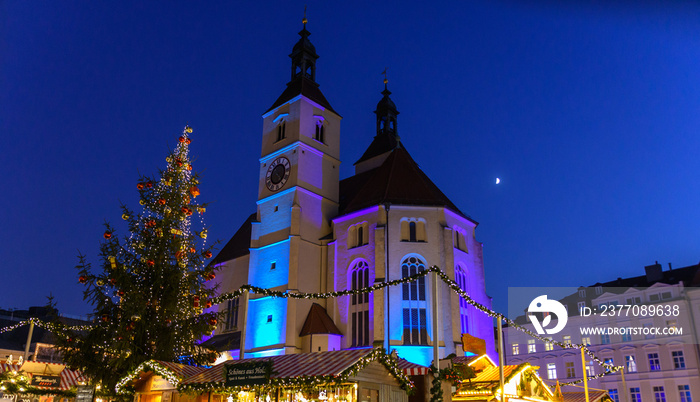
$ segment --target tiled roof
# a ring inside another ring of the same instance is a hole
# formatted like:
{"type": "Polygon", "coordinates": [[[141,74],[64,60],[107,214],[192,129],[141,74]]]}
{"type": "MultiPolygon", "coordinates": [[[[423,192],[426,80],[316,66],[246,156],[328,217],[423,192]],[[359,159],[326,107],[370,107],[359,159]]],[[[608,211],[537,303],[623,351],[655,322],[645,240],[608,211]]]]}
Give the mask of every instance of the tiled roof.
{"type": "Polygon", "coordinates": [[[301,376],[323,376],[330,375],[337,376],[350,367],[363,357],[373,352],[371,348],[360,349],[284,355],[267,357],[253,358],[224,362],[219,364],[183,381],[183,385],[192,384],[215,383],[224,382],[223,366],[259,361],[272,361],[273,373],[270,378],[291,378],[301,376]]]}
{"type": "Polygon", "coordinates": [[[249,250],[252,230],[252,222],[255,221],[257,214],[253,212],[246,220],[232,237],[212,261],[213,265],[227,261],[249,254],[249,250]]]}
{"type": "Polygon", "coordinates": [[[467,218],[427,176],[403,147],[396,147],[380,167],[340,181],[340,215],[345,214],[372,206],[388,203],[402,205],[443,206],[467,218]]]}
{"type": "Polygon", "coordinates": [[[320,90],[317,83],[305,77],[301,76],[287,83],[287,87],[274,103],[266,112],[266,113],[289,101],[298,95],[302,95],[329,110],[336,114],[337,114],[320,90]]]}
{"type": "Polygon", "coordinates": [[[310,309],[299,336],[303,336],[311,334],[331,334],[342,335],[342,334],[324,308],[320,305],[316,303],[313,303],[310,309]]]}
{"type": "Polygon", "coordinates": [[[356,165],[361,162],[390,151],[396,148],[400,144],[396,136],[392,134],[386,133],[380,133],[375,136],[372,142],[358,161],[356,161],[354,165],[356,165]]]}

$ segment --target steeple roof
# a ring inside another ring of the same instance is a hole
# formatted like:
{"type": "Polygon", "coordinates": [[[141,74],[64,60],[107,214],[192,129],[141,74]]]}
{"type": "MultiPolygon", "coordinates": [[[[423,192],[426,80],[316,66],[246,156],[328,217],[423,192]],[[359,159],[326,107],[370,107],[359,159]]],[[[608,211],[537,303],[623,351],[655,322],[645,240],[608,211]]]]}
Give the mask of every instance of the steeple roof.
{"type": "Polygon", "coordinates": [[[315,47],[308,38],[311,34],[306,28],[307,21],[304,15],[303,24],[303,29],[299,32],[300,38],[298,42],[294,45],[292,52],[289,56],[291,59],[291,78],[285,90],[274,103],[266,112],[266,113],[278,107],[296,97],[302,95],[325,108],[330,110],[337,114],[332,108],[328,101],[318,88],[320,86],[315,81],[316,61],[319,57],[316,53],[315,47]]]}
{"type": "Polygon", "coordinates": [[[342,215],[375,205],[386,204],[432,206],[443,206],[471,220],[468,216],[460,211],[457,207],[426,175],[403,147],[397,146],[391,152],[382,165],[376,168],[345,179],[340,182],[340,205],[339,214],[342,215]]]}
{"type": "Polygon", "coordinates": [[[394,102],[390,98],[391,91],[388,90],[388,80],[384,79],[385,90],[381,92],[383,96],[377,105],[375,112],[377,120],[376,127],[376,134],[372,142],[360,159],[354,165],[383,154],[401,146],[397,128],[397,117],[399,113],[394,102]]]}

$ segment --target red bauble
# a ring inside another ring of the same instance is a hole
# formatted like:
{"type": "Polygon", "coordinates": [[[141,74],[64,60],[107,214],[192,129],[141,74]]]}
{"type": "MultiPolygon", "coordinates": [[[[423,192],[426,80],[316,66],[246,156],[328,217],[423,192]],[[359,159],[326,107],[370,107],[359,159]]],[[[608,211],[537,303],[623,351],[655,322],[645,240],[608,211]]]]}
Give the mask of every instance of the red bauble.
{"type": "Polygon", "coordinates": [[[110,278],[110,283],[113,285],[115,285],[117,281],[116,278],[110,278]]]}
{"type": "Polygon", "coordinates": [[[180,136],[178,140],[180,141],[178,142],[184,143],[186,140],[184,136],[180,136]]]}
{"type": "Polygon", "coordinates": [[[158,201],[160,205],[164,205],[166,204],[166,200],[164,199],[159,199],[158,201]]]}
{"type": "Polygon", "coordinates": [[[108,231],[106,231],[103,236],[104,236],[105,239],[110,239],[112,237],[112,233],[108,231]]]}
{"type": "Polygon", "coordinates": [[[169,326],[171,326],[169,325],[173,322],[169,319],[166,319],[165,322],[166,325],[169,326]]]}
{"type": "Polygon", "coordinates": [[[125,292],[123,290],[119,290],[117,293],[119,297],[120,296],[121,297],[125,295],[125,292]]]}
{"type": "Polygon", "coordinates": [[[213,326],[217,324],[217,319],[212,317],[212,318],[209,319],[209,324],[213,326]]]}
{"type": "Polygon", "coordinates": [[[197,308],[199,307],[199,303],[200,299],[199,296],[194,296],[193,301],[193,305],[196,309],[197,308]]]}
{"type": "Polygon", "coordinates": [[[142,183],[138,183],[137,185],[137,189],[139,190],[143,190],[144,186],[144,184],[142,183]]]}
{"type": "Polygon", "coordinates": [[[207,251],[203,253],[203,256],[206,258],[211,258],[212,256],[212,255],[211,251],[207,251]]]}
{"type": "Polygon", "coordinates": [[[107,314],[103,314],[102,316],[102,320],[103,322],[107,322],[109,320],[109,316],[107,314]]]}
{"type": "Polygon", "coordinates": [[[188,212],[189,208],[185,206],[184,206],[182,207],[181,208],[181,212],[186,213],[188,212]]]}
{"type": "Polygon", "coordinates": [[[215,273],[212,272],[207,275],[207,279],[210,280],[212,280],[216,278],[216,277],[215,273]]]}
{"type": "Polygon", "coordinates": [[[189,145],[191,143],[191,139],[189,138],[187,138],[185,142],[189,145]]]}
{"type": "Polygon", "coordinates": [[[147,264],[150,266],[154,266],[155,264],[154,260],[149,259],[148,261],[147,259],[147,264]]]}
{"type": "Polygon", "coordinates": [[[149,181],[145,183],[146,188],[152,188],[153,184],[153,182],[149,181]]]}
{"type": "Polygon", "coordinates": [[[85,276],[80,276],[79,279],[79,283],[84,284],[87,282],[87,277],[85,276]]]}
{"type": "Polygon", "coordinates": [[[206,308],[208,308],[212,307],[212,303],[211,301],[207,301],[205,305],[206,308]]]}
{"type": "Polygon", "coordinates": [[[192,246],[189,250],[190,253],[195,253],[196,251],[197,250],[193,247],[192,246]]]}
{"type": "Polygon", "coordinates": [[[191,170],[193,169],[191,164],[188,164],[187,169],[188,170],[192,171],[191,170]]]}
{"type": "Polygon", "coordinates": [[[155,227],[156,226],[156,222],[155,220],[151,220],[147,222],[147,226],[151,227],[155,227]]]}

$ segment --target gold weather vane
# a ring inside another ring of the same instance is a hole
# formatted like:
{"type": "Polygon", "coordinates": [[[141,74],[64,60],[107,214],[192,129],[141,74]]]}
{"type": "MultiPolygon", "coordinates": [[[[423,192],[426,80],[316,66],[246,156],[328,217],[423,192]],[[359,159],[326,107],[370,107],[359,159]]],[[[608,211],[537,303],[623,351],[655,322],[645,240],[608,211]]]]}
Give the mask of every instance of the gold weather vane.
{"type": "Polygon", "coordinates": [[[304,29],[308,21],[306,15],[307,6],[305,4],[304,10],[304,14],[302,22],[304,26],[304,29]]]}
{"type": "Polygon", "coordinates": [[[387,73],[387,68],[385,68],[383,72],[381,74],[385,75],[384,76],[384,83],[385,85],[388,84],[387,73]]]}

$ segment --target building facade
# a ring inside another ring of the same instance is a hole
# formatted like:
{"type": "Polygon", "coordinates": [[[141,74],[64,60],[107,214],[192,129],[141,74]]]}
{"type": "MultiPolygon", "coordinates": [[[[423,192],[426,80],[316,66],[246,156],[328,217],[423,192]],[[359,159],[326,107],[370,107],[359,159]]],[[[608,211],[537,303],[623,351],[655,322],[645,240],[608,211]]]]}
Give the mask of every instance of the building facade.
{"type": "MultiPolygon", "coordinates": [[[[639,402],[685,402],[700,401],[700,373],[698,340],[700,311],[700,265],[696,265],[663,271],[661,265],[657,263],[645,268],[645,275],[606,282],[579,288],[577,292],[560,300],[568,311],[568,322],[561,332],[551,335],[552,339],[563,343],[586,344],[603,361],[624,367],[624,373],[614,373],[587,381],[590,388],[606,390],[614,401],[639,402]],[[591,333],[598,328],[625,329],[611,333],[591,333]]],[[[558,380],[563,383],[583,379],[584,370],[579,349],[563,349],[555,345],[538,341],[519,331],[511,329],[505,331],[505,352],[508,364],[528,362],[539,367],[539,374],[551,384],[558,380]]],[[[591,376],[602,374],[605,369],[586,357],[585,374],[591,376]]],[[[515,321],[534,331],[533,327],[524,316],[515,321]]]]}
{"type": "MultiPolygon", "coordinates": [[[[291,53],[291,79],[284,91],[263,115],[262,146],[260,159],[257,208],[213,260],[219,267],[220,291],[232,291],[246,284],[283,291],[324,292],[357,289],[410,276],[435,265],[441,268],[477,301],[490,308],[491,302],[485,291],[482,245],[474,238],[477,222],[459,210],[421,170],[404,147],[398,135],[398,111],[386,86],[376,109],[376,134],[365,152],[355,164],[355,175],[340,180],[340,117],[321,92],[315,80],[317,54],[305,25],[291,53]]],[[[218,309],[228,315],[208,344],[235,358],[254,357],[380,346],[418,364],[428,365],[432,359],[432,347],[437,337],[441,357],[454,353],[461,355],[461,333],[468,333],[486,340],[487,350],[494,351],[492,319],[476,311],[441,282],[437,284],[439,309],[431,308],[434,276],[429,275],[416,281],[367,294],[317,300],[274,298],[251,294],[221,304],[218,309]],[[432,322],[437,317],[439,325],[438,334],[433,333],[432,322]]]]}

